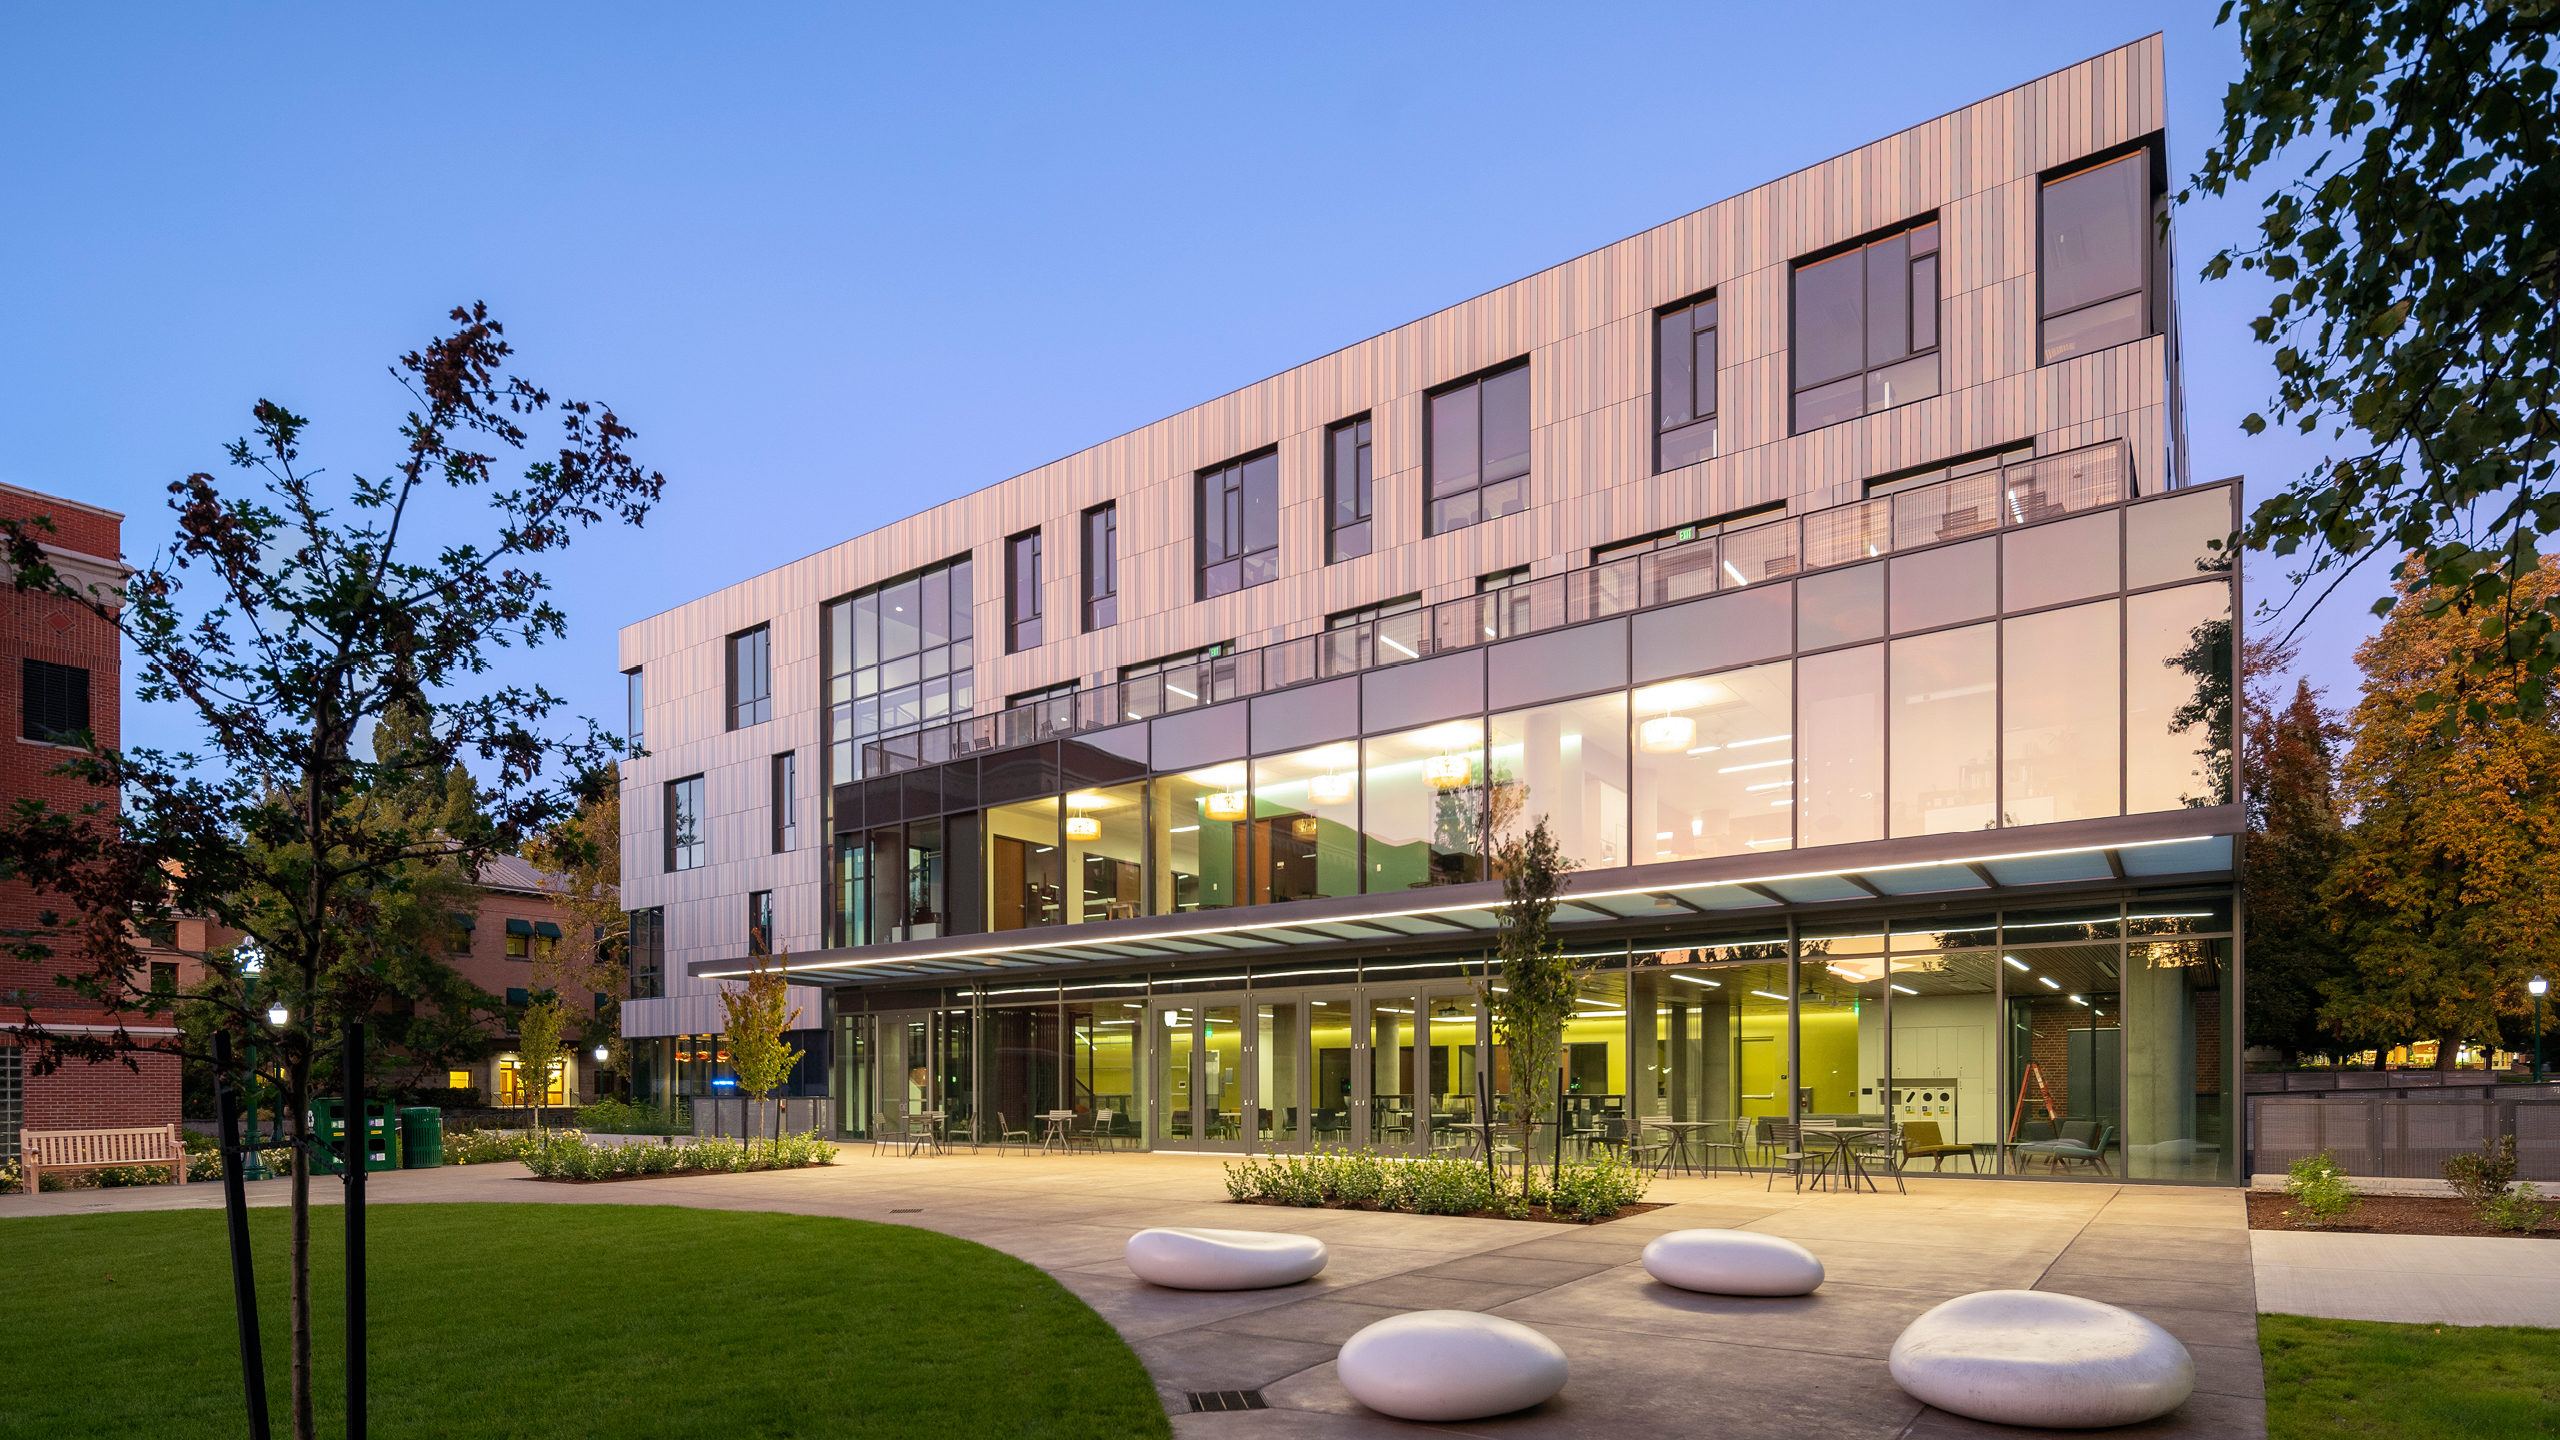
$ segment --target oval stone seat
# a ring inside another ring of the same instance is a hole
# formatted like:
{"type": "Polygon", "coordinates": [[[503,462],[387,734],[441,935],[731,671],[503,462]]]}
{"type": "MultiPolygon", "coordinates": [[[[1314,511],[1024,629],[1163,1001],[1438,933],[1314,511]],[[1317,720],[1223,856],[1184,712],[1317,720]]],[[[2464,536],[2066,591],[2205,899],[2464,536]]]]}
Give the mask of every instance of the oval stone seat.
{"type": "Polygon", "coordinates": [[[1724,1295],[1766,1297],[1807,1295],[1823,1283],[1826,1273],[1819,1259],[1803,1247],[1782,1237],[1747,1231],[1702,1228],[1668,1232],[1649,1241],[1642,1254],[1643,1267],[1657,1280],[1680,1289],[1724,1295]]]}
{"type": "Polygon", "coordinates": [[[1318,1274],[1327,1264],[1328,1252],[1321,1239],[1293,1234],[1205,1228],[1166,1227],[1144,1230],[1130,1237],[1124,1252],[1128,1268],[1141,1279],[1163,1287],[1193,1290],[1250,1290],[1294,1284],[1318,1274]]]}
{"type": "Polygon", "coordinates": [[[2090,1428],[2125,1425],[2152,1419],[2180,1406],[2195,1389],[2194,1363],[2186,1348],[2159,1326],[2127,1310],[2080,1297],[2037,1291],[2001,1290],[1971,1294],[1943,1303],[1911,1322],[1891,1348],[1890,1374],[1911,1396],[1951,1413],[1995,1423],[2056,1428],[2090,1428]]]}
{"type": "Polygon", "coordinates": [[[1429,1310],[1392,1317],[1363,1328],[1340,1348],[1336,1370],[1346,1391],[1368,1408],[1396,1418],[1421,1421],[1457,1421],[1506,1414],[1541,1403],[1561,1390],[1567,1378],[1567,1356],[1550,1338],[1517,1322],[1469,1311],[1429,1310]]]}

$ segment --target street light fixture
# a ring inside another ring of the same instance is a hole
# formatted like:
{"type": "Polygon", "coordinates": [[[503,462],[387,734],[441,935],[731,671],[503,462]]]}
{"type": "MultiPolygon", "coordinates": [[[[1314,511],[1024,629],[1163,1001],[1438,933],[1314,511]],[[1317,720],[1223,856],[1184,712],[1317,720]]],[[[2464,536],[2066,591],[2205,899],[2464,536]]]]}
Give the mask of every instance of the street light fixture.
{"type": "Polygon", "coordinates": [[[2537,975],[2530,979],[2527,987],[2534,1000],[2534,1055],[2533,1078],[2537,1085],[2541,1084],[2543,1067],[2541,1038],[2542,1022],[2542,1000],[2548,988],[2547,980],[2537,975]]]}
{"type": "Polygon", "coordinates": [[[270,1006],[266,1013],[266,1017],[271,1025],[281,1027],[289,1022],[289,1009],[280,1002],[270,1006]]]}
{"type": "Polygon", "coordinates": [[[593,1048],[593,1059],[599,1063],[606,1062],[609,1058],[609,1047],[604,1044],[599,1044],[593,1048]]]}

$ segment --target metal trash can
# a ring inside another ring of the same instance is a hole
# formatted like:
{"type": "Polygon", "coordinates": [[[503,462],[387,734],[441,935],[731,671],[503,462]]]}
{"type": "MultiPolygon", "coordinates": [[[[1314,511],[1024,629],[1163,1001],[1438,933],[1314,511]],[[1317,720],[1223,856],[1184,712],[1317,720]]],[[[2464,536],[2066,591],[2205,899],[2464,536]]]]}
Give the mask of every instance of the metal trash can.
{"type": "Polygon", "coordinates": [[[402,1145],[402,1168],[436,1168],[441,1166],[442,1136],[441,1111],[435,1107],[414,1106],[400,1108],[398,1116],[402,1145]]]}
{"type": "MultiPolygon", "coordinates": [[[[313,1173],[336,1175],[342,1171],[344,1107],[342,1099],[332,1097],[316,1099],[307,1110],[316,1152],[312,1166],[313,1173]]],[[[368,1101],[363,1103],[365,1140],[365,1168],[369,1171],[387,1171],[400,1168],[398,1134],[387,1102],[368,1101]]]]}

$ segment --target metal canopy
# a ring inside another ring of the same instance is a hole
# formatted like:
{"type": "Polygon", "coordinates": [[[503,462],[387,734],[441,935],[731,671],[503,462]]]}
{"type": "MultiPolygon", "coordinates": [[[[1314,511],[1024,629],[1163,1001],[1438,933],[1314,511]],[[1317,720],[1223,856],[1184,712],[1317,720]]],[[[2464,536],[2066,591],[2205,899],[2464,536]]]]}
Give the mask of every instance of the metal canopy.
{"type": "MultiPolygon", "coordinates": [[[[2166,878],[2227,876],[2234,867],[2234,835],[2196,832],[2198,819],[2226,820],[2226,808],[2039,828],[2038,839],[2101,827],[2116,833],[2082,843],[2008,849],[1997,842],[2029,838],[2018,833],[1980,832],[1829,848],[1821,853],[1848,862],[1833,868],[1745,873],[1763,857],[1734,857],[1575,874],[1554,916],[1568,943],[1727,915],[1906,898],[2004,898],[2012,891],[2166,878]]],[[[914,981],[1041,969],[1091,968],[1189,956],[1325,955],[1438,940],[1474,945],[1499,924],[1500,883],[1479,882],[1420,892],[1293,902],[1284,907],[1252,907],[835,949],[786,957],[782,968],[799,983],[914,981]]],[[[689,973],[706,979],[743,976],[750,962],[735,958],[694,963],[689,973]]]]}

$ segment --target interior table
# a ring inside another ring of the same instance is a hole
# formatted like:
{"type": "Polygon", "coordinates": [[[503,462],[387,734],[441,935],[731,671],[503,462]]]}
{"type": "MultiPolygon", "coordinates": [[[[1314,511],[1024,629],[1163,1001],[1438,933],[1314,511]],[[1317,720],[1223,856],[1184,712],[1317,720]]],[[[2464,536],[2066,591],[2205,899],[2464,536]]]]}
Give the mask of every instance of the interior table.
{"type": "Polygon", "coordinates": [[[1858,1179],[1865,1180],[1870,1191],[1880,1193],[1856,1148],[1858,1143],[1889,1132],[1886,1127],[1829,1125],[1807,1122],[1800,1127],[1800,1134],[1808,1149],[1817,1144],[1827,1144],[1829,1148],[1817,1178],[1817,1185],[1827,1186],[1832,1176],[1837,1175],[1854,1194],[1858,1179]]]}
{"type": "Polygon", "coordinates": [[[1677,1169],[1687,1168],[1694,1173],[1704,1173],[1703,1150],[1699,1145],[1704,1132],[1721,1126],[1727,1122],[1647,1119],[1642,1123],[1647,1127],[1671,1132],[1671,1146],[1665,1157],[1668,1168],[1677,1169]]]}
{"type": "Polygon", "coordinates": [[[1043,1113],[1038,1117],[1045,1123],[1045,1132],[1042,1143],[1043,1154],[1047,1153],[1053,1145],[1062,1151],[1069,1149],[1068,1126],[1075,1117],[1073,1109],[1059,1109],[1043,1113]]]}

